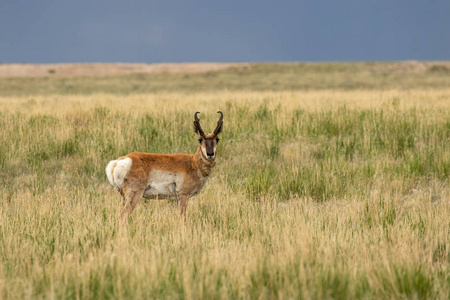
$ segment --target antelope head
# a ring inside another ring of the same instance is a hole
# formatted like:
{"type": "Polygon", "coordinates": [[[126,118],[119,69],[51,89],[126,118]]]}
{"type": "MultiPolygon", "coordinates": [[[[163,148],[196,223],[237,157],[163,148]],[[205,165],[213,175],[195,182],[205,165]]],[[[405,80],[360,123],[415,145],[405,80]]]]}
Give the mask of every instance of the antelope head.
{"type": "Polygon", "coordinates": [[[216,112],[221,115],[217,123],[217,126],[213,133],[209,134],[205,134],[200,125],[199,119],[198,119],[197,115],[199,112],[194,113],[194,129],[195,133],[199,136],[199,140],[200,146],[203,156],[209,160],[214,160],[216,155],[217,149],[217,145],[219,141],[218,135],[222,132],[223,122],[223,113],[220,111],[216,112]]]}

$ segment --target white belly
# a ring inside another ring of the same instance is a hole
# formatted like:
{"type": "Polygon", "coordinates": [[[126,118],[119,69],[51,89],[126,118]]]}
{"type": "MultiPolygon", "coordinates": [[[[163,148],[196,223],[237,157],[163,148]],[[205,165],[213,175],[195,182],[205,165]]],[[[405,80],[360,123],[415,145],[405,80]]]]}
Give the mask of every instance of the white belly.
{"type": "Polygon", "coordinates": [[[176,199],[178,194],[181,190],[183,186],[184,178],[183,174],[169,172],[157,170],[153,170],[149,175],[148,184],[143,196],[145,198],[151,199],[155,198],[166,199],[176,199]]]}

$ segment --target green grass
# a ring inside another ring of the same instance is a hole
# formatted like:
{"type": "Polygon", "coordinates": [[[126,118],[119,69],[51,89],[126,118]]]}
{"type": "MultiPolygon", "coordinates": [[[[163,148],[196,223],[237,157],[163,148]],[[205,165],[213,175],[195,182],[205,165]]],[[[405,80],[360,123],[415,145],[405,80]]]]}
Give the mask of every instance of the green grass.
{"type": "MultiPolygon", "coordinates": [[[[229,125],[223,136],[224,142],[233,138],[233,144],[225,143],[221,147],[222,159],[230,159],[224,172],[226,180],[240,192],[246,191],[254,197],[265,196],[285,200],[295,196],[312,198],[318,201],[360,195],[373,183],[376,177],[397,177],[406,182],[423,181],[438,179],[446,181],[450,174],[450,158],[449,154],[450,126],[448,112],[434,113],[436,120],[430,121],[426,110],[411,109],[402,111],[373,109],[349,109],[344,106],[333,110],[314,112],[295,111],[291,112],[278,108],[271,110],[264,103],[239,122],[232,116],[239,116],[238,110],[251,111],[247,105],[228,105],[229,125]],[[310,148],[304,160],[287,160],[280,152],[288,143],[295,146],[289,150],[303,153],[305,147],[310,148]],[[240,144],[253,145],[242,151],[253,158],[243,165],[241,160],[235,160],[230,156],[236,146],[241,148],[240,144]],[[245,179],[244,190],[233,181],[237,171],[245,179]],[[282,118],[284,125],[276,124],[282,118]]],[[[138,118],[126,113],[113,113],[104,108],[100,107],[91,111],[79,114],[75,117],[60,118],[44,115],[27,116],[22,114],[4,115],[1,120],[3,124],[2,144],[6,145],[2,152],[2,160],[6,170],[10,170],[13,162],[21,169],[35,170],[47,163],[60,163],[62,159],[79,158],[82,163],[79,172],[94,176],[101,183],[104,178],[103,165],[112,158],[141,149],[159,153],[182,152],[192,152],[196,149],[195,138],[189,129],[191,116],[185,112],[174,112],[169,120],[160,115],[145,114],[138,118]],[[135,132],[124,131],[118,136],[115,132],[117,122],[125,128],[137,128],[135,132]],[[64,138],[54,134],[63,130],[64,138]]]]}
{"type": "MultiPolygon", "coordinates": [[[[450,205],[450,100],[450,91],[444,88],[440,91],[426,90],[391,91],[369,90],[363,91],[263,92],[166,93],[131,96],[100,94],[77,96],[52,94],[48,97],[36,96],[31,102],[28,96],[1,97],[0,105],[0,299],[43,298],[92,299],[128,298],[215,299],[448,299],[450,292],[450,205]],[[126,231],[119,227],[120,197],[107,181],[104,169],[108,161],[133,151],[165,153],[194,153],[198,143],[192,129],[193,113],[199,109],[203,129],[210,130],[215,126],[218,108],[224,112],[224,129],[219,146],[216,169],[200,194],[189,202],[187,226],[180,225],[176,201],[141,201],[131,217],[126,231]]],[[[21,82],[26,91],[28,78],[21,82]]],[[[324,79],[331,71],[324,68],[324,79]]]]}
{"type": "Polygon", "coordinates": [[[408,71],[408,62],[403,65],[396,63],[366,62],[364,63],[254,63],[221,71],[196,74],[138,74],[121,76],[91,77],[63,77],[53,76],[37,78],[0,78],[0,88],[3,96],[29,96],[59,94],[72,95],[82,95],[96,93],[106,93],[127,95],[134,94],[169,92],[185,92],[194,93],[198,92],[237,91],[250,90],[254,91],[319,90],[334,89],[349,90],[362,89],[375,90],[420,88],[427,89],[450,88],[450,69],[445,66],[433,66],[417,71],[408,71]]]}

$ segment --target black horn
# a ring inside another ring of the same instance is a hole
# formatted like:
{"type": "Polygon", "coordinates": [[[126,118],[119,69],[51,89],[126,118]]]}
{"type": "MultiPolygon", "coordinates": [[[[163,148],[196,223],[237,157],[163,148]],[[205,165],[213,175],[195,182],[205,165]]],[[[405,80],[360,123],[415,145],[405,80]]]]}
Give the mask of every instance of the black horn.
{"type": "Polygon", "coordinates": [[[214,131],[214,135],[217,135],[221,133],[223,124],[223,113],[220,111],[216,112],[219,113],[221,115],[217,123],[217,126],[215,130],[214,131]]]}
{"type": "Polygon", "coordinates": [[[203,137],[205,135],[203,130],[202,129],[200,125],[199,118],[198,120],[197,114],[200,112],[196,112],[194,115],[194,129],[195,133],[203,137]]]}

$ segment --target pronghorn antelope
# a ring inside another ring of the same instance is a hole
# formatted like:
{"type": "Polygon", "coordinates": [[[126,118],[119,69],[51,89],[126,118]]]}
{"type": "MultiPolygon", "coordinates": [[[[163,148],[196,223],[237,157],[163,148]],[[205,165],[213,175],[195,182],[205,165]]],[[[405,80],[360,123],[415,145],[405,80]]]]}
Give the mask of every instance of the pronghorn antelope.
{"type": "Polygon", "coordinates": [[[155,199],[175,199],[180,200],[180,215],[186,222],[186,210],[188,199],[198,194],[214,168],[217,150],[218,136],[222,131],[223,123],[223,113],[219,111],[220,117],[213,133],[207,135],[202,129],[197,115],[199,111],[194,114],[194,131],[199,137],[199,145],[195,154],[172,154],[172,155],[148,153],[134,152],[109,162],[106,168],[106,173],[109,181],[119,192],[123,199],[123,205],[120,217],[121,221],[125,222],[129,215],[135,208],[140,198],[155,199]]]}

